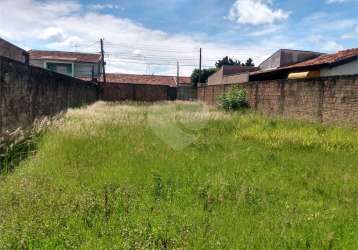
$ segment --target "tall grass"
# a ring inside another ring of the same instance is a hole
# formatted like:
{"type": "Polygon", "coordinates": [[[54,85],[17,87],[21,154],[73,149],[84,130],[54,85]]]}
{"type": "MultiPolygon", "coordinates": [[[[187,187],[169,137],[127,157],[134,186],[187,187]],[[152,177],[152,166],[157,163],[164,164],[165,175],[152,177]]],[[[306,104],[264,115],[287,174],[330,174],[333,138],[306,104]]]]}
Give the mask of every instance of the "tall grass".
{"type": "Polygon", "coordinates": [[[43,135],[36,155],[22,162],[13,173],[3,176],[0,185],[0,249],[240,249],[358,249],[357,197],[358,130],[339,128],[306,123],[263,118],[255,114],[225,113],[210,109],[198,112],[197,104],[187,103],[167,103],[152,105],[130,103],[116,104],[99,102],[87,108],[69,111],[63,120],[43,135]],[[172,111],[168,115],[157,119],[180,120],[179,128],[194,139],[179,150],[171,145],[173,136],[159,136],[148,121],[162,110],[172,111]]]}

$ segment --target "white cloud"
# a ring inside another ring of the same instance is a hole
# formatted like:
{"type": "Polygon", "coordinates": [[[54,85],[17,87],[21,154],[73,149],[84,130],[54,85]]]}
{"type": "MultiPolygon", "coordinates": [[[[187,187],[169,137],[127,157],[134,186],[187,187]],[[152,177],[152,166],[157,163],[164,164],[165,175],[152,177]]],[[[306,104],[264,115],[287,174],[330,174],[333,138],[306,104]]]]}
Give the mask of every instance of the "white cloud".
{"type": "Polygon", "coordinates": [[[93,11],[85,12],[86,8],[75,1],[66,1],[58,3],[51,1],[43,2],[32,0],[1,0],[0,7],[0,23],[7,23],[0,26],[0,35],[21,46],[30,47],[34,44],[37,49],[65,50],[74,51],[95,52],[99,51],[99,44],[93,44],[101,37],[105,38],[106,45],[105,49],[108,54],[108,72],[137,73],[145,73],[149,66],[144,63],[150,64],[151,73],[176,75],[176,60],[180,61],[182,74],[189,75],[194,66],[198,64],[198,48],[203,47],[203,65],[214,66],[215,61],[227,55],[243,61],[252,56],[257,64],[265,58],[281,44],[275,43],[263,45],[258,42],[253,44],[244,44],[235,46],[218,42],[210,42],[202,36],[194,34],[171,34],[158,30],[149,29],[128,19],[118,17],[93,11]],[[169,65],[155,65],[159,62],[169,65]]]}
{"type": "Polygon", "coordinates": [[[287,19],[291,13],[280,9],[275,10],[271,7],[273,6],[272,0],[236,0],[231,9],[228,16],[229,20],[242,24],[260,25],[265,24],[270,24],[287,19]]]}
{"type": "Polygon", "coordinates": [[[270,35],[279,32],[282,28],[281,26],[274,24],[270,25],[267,25],[262,28],[258,30],[253,31],[248,34],[250,36],[256,37],[270,35]]]}
{"type": "Polygon", "coordinates": [[[94,10],[103,10],[107,9],[118,10],[124,10],[124,9],[121,5],[115,4],[94,4],[92,5],[91,5],[87,8],[94,10]]]}
{"type": "Polygon", "coordinates": [[[334,53],[336,52],[344,49],[344,46],[343,46],[335,41],[333,40],[329,40],[326,38],[320,35],[312,35],[308,40],[316,44],[317,47],[320,47],[321,51],[321,52],[334,53]]]}
{"type": "Polygon", "coordinates": [[[356,26],[356,28],[351,32],[346,33],[341,36],[341,38],[347,40],[352,39],[356,38],[354,39],[358,39],[358,26],[356,26]]]}
{"type": "Polygon", "coordinates": [[[339,4],[351,2],[357,2],[357,0],[326,0],[326,3],[331,4],[339,4]]]}

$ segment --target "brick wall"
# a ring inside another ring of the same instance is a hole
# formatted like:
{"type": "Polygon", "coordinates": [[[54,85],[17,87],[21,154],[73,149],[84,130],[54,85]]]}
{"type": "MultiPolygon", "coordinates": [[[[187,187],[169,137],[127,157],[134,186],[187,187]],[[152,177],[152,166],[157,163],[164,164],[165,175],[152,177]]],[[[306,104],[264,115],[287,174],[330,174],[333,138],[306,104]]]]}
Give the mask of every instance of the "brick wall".
{"type": "Polygon", "coordinates": [[[130,84],[126,84],[109,83],[105,84],[100,84],[100,99],[106,101],[122,101],[129,100],[134,101],[153,102],[158,101],[169,100],[170,98],[169,94],[170,88],[169,86],[157,85],[150,85],[130,84]]]}
{"type": "MultiPolygon", "coordinates": [[[[277,115],[289,118],[328,123],[348,123],[358,125],[358,75],[350,76],[330,77],[305,80],[278,80],[258,82],[252,82],[239,85],[245,88],[248,93],[248,98],[251,108],[266,115],[277,115]]],[[[229,89],[232,85],[217,85],[198,88],[198,99],[212,105],[216,105],[218,96],[229,89]]]]}
{"type": "Polygon", "coordinates": [[[70,107],[76,107],[96,101],[98,96],[97,86],[93,83],[85,82],[77,79],[39,68],[27,65],[4,57],[0,57],[0,135],[5,132],[14,130],[20,127],[25,128],[31,126],[36,118],[53,115],[70,107]]]}
{"type": "Polygon", "coordinates": [[[197,89],[196,87],[188,86],[179,86],[177,89],[177,99],[179,100],[188,101],[197,100],[197,89]]]}
{"type": "Polygon", "coordinates": [[[4,40],[0,38],[0,56],[4,56],[23,63],[28,63],[29,58],[29,54],[24,50],[4,40]]]}

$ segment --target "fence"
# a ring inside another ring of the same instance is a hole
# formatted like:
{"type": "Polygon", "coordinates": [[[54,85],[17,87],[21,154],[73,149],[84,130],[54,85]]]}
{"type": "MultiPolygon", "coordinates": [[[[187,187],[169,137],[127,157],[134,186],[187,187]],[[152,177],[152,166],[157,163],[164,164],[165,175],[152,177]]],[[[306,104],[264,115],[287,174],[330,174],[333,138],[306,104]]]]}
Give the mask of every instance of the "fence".
{"type": "Polygon", "coordinates": [[[177,89],[177,99],[180,100],[188,101],[197,100],[197,88],[190,86],[179,86],[177,89]]]}
{"type": "Polygon", "coordinates": [[[110,83],[105,84],[100,84],[100,99],[107,101],[122,101],[129,100],[134,101],[151,102],[169,100],[176,100],[176,89],[168,86],[162,85],[155,85],[133,84],[126,84],[110,83]]]}
{"type": "Polygon", "coordinates": [[[98,99],[97,90],[97,86],[93,83],[86,82],[60,74],[24,64],[5,57],[0,57],[0,135],[7,131],[11,131],[20,127],[24,128],[32,125],[34,120],[46,116],[50,116],[71,107],[76,107],[96,101],[98,99]]]}
{"type": "Polygon", "coordinates": [[[3,56],[27,64],[29,63],[29,53],[24,50],[0,38],[0,56],[3,56]]]}
{"type": "MultiPolygon", "coordinates": [[[[251,82],[239,85],[246,88],[251,108],[266,115],[279,115],[286,118],[290,118],[328,123],[341,123],[358,125],[358,75],[349,76],[330,77],[300,80],[276,80],[260,82],[251,82]]],[[[229,89],[233,85],[214,85],[198,88],[198,99],[212,105],[216,105],[218,96],[229,89]]]]}

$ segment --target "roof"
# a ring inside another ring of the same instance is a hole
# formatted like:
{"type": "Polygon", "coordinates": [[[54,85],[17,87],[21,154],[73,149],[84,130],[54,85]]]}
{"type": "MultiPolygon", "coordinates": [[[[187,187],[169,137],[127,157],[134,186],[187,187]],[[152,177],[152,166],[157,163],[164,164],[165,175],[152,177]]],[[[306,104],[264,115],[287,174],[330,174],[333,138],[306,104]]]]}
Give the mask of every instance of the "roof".
{"type": "Polygon", "coordinates": [[[358,48],[351,49],[340,51],[334,54],[328,54],[322,55],[313,59],[308,60],[295,64],[275,69],[266,70],[262,70],[251,73],[251,75],[256,75],[275,72],[282,71],[306,70],[323,68],[324,67],[331,67],[343,64],[349,62],[358,58],[358,48]]]}
{"type": "Polygon", "coordinates": [[[286,68],[295,68],[311,66],[317,65],[324,66],[328,65],[333,66],[336,64],[345,63],[346,61],[347,60],[352,59],[356,57],[358,57],[358,48],[354,48],[352,49],[347,50],[336,52],[338,53],[332,54],[322,55],[316,58],[299,63],[292,65],[291,65],[286,68]]]}
{"type": "Polygon", "coordinates": [[[81,62],[94,63],[98,63],[101,59],[101,55],[99,54],[85,53],[74,52],[56,51],[51,51],[33,50],[28,51],[30,55],[30,59],[39,60],[51,60],[81,62]]]}
{"type": "MultiPolygon", "coordinates": [[[[176,76],[171,76],[149,75],[143,75],[127,74],[123,74],[107,73],[106,75],[106,79],[107,83],[131,84],[157,85],[161,85],[174,87],[178,84],[176,84],[177,78],[176,76]]],[[[180,80],[180,85],[191,85],[191,78],[189,77],[180,77],[179,82],[180,80]]]]}

